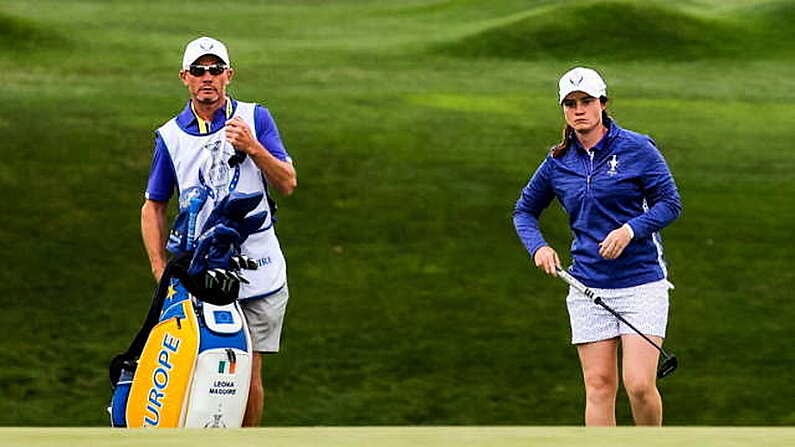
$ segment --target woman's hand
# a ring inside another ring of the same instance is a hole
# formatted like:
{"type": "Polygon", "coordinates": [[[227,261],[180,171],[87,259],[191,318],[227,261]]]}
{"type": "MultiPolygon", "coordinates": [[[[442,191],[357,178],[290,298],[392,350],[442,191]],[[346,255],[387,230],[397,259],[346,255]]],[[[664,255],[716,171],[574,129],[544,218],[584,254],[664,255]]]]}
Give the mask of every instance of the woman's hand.
{"type": "Polygon", "coordinates": [[[626,225],[610,232],[607,236],[600,244],[599,254],[604,258],[610,260],[618,258],[629,243],[633,236],[628,226],[626,225]]]}
{"type": "Polygon", "coordinates": [[[534,262],[537,267],[546,273],[553,276],[557,276],[556,268],[561,266],[560,260],[555,250],[548,246],[544,246],[537,250],[534,255],[534,262]]]}

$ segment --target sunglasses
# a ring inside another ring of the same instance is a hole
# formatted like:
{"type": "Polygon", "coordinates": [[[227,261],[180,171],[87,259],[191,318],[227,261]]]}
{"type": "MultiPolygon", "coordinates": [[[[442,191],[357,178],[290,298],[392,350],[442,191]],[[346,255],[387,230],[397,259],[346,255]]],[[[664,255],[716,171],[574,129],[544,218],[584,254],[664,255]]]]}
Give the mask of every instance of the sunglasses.
{"type": "Polygon", "coordinates": [[[228,67],[223,64],[215,64],[213,65],[190,65],[188,70],[191,75],[197,77],[205,76],[203,75],[209,71],[210,75],[217,76],[223,73],[228,67]]]}

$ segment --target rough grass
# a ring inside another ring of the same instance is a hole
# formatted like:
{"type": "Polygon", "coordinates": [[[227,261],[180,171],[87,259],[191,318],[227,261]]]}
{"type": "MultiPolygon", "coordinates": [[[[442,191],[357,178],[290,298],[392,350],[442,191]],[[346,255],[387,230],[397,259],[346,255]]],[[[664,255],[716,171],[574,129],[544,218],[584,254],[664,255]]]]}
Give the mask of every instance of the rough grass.
{"type": "Polygon", "coordinates": [[[13,16],[0,11],[0,43],[3,47],[5,52],[12,53],[34,51],[38,51],[46,48],[53,47],[62,49],[67,46],[67,39],[62,35],[35,22],[35,21],[13,16]]]}
{"type": "MultiPolygon", "coordinates": [[[[640,1],[599,1],[595,2],[561,2],[548,6],[533,8],[507,23],[499,23],[454,42],[439,46],[443,53],[474,57],[498,57],[524,60],[555,59],[582,59],[602,61],[686,61],[744,56],[755,58],[768,56],[771,51],[780,50],[759,42],[763,30],[747,22],[701,15],[656,2],[640,1]]],[[[784,5],[774,5],[764,14],[760,14],[760,21],[776,20],[779,24],[787,21],[778,13],[788,8],[784,5]]]]}

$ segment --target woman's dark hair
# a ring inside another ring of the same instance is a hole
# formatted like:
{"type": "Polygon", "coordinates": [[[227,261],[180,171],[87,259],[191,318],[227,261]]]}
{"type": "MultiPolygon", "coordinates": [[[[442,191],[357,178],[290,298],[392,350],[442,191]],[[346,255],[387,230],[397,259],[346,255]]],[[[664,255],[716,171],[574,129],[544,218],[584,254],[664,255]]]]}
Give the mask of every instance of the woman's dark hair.
{"type": "MultiPolygon", "coordinates": [[[[551,154],[553,158],[558,158],[563,155],[570,146],[576,136],[573,128],[567,124],[566,125],[563,130],[563,134],[561,142],[551,148],[551,154]]],[[[612,119],[608,114],[606,110],[602,110],[602,121],[603,125],[608,126],[612,119]]],[[[602,96],[598,99],[602,105],[606,104],[608,100],[607,96],[602,96]]]]}

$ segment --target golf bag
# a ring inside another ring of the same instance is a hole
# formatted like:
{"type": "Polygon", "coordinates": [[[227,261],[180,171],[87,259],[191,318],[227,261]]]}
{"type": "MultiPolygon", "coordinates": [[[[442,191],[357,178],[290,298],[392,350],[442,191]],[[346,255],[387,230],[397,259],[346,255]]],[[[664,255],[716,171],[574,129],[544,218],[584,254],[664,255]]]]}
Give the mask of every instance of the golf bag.
{"type": "Polygon", "coordinates": [[[237,301],[240,283],[246,281],[240,272],[245,269],[256,269],[256,262],[240,255],[240,246],[248,235],[258,230],[267,217],[267,211],[245,217],[262,200],[262,194],[248,194],[232,193],[216,206],[195,242],[186,236],[193,233],[185,229],[195,224],[195,209],[181,209],[170,235],[169,250],[176,254],[168,264],[154,294],[146,320],[127,350],[113,359],[110,365],[110,378],[113,390],[109,411],[112,427],[159,427],[163,428],[240,427],[245,413],[251,377],[252,348],[246,321],[237,301]]]}

